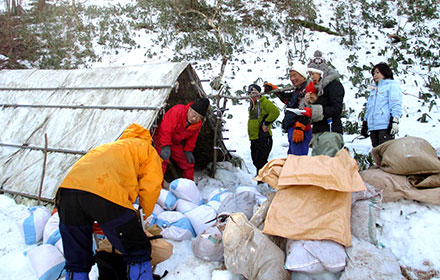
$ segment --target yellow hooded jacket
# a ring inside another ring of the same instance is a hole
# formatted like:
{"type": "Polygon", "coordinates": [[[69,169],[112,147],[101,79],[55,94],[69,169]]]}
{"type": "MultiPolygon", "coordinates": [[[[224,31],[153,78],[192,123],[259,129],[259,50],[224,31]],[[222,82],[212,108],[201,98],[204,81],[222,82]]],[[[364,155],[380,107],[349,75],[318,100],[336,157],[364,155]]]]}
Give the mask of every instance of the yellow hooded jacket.
{"type": "Polygon", "coordinates": [[[149,131],[138,124],[134,123],[125,129],[121,137],[116,141],[99,146],[91,150],[76,162],[60,186],[60,188],[75,189],[89,192],[95,194],[123,207],[134,209],[133,204],[139,195],[139,204],[142,208],[144,213],[147,217],[152,213],[154,206],[159,196],[163,179],[163,174],[161,164],[162,161],[154,148],[151,144],[152,139],[149,131]]]}

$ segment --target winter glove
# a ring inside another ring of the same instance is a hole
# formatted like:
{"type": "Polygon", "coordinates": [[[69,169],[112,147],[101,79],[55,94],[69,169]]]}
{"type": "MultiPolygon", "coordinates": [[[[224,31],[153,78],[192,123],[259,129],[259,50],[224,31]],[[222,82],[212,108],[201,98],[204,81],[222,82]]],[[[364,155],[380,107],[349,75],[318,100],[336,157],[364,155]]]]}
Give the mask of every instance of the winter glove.
{"type": "Polygon", "coordinates": [[[169,159],[171,155],[171,151],[169,146],[166,146],[162,147],[160,155],[161,158],[166,161],[167,160],[169,159]]]}
{"type": "Polygon", "coordinates": [[[390,122],[388,128],[388,134],[389,134],[393,136],[397,134],[399,130],[398,123],[399,125],[399,121],[398,118],[394,117],[393,116],[390,120],[390,122]]]}
{"type": "Polygon", "coordinates": [[[303,141],[304,139],[304,132],[306,128],[306,126],[300,122],[297,121],[295,124],[294,130],[292,136],[292,141],[295,143],[299,143],[303,141]]]}
{"type": "Polygon", "coordinates": [[[195,163],[195,159],[193,153],[190,151],[184,151],[185,155],[187,159],[187,161],[190,165],[191,163],[193,164],[195,163]]]}
{"type": "Polygon", "coordinates": [[[315,83],[316,82],[312,81],[308,83],[305,89],[306,94],[308,92],[312,93],[316,95],[317,93],[317,89],[315,87],[315,83]]]}
{"type": "Polygon", "coordinates": [[[306,112],[302,112],[302,115],[307,116],[305,117],[311,118],[312,114],[312,109],[309,107],[305,107],[302,109],[306,112]]]}
{"type": "Polygon", "coordinates": [[[275,85],[270,83],[264,83],[263,88],[264,86],[264,92],[266,93],[271,91],[274,90],[278,89],[279,88],[275,85]]]}
{"type": "Polygon", "coordinates": [[[361,133],[360,133],[363,137],[367,138],[369,137],[368,130],[368,126],[367,121],[363,121],[362,124],[361,133]]]}

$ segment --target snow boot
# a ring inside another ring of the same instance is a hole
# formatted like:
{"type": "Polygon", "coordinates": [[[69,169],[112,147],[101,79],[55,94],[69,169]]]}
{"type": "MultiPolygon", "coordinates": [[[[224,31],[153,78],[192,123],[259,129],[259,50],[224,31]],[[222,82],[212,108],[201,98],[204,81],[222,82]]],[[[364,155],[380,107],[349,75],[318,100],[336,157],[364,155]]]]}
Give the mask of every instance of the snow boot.
{"type": "Polygon", "coordinates": [[[89,280],[88,272],[71,272],[67,271],[65,277],[66,280],[89,280]]]}
{"type": "Polygon", "coordinates": [[[128,270],[129,280],[153,280],[152,267],[150,261],[144,261],[146,262],[138,263],[134,263],[130,264],[128,270]]]}

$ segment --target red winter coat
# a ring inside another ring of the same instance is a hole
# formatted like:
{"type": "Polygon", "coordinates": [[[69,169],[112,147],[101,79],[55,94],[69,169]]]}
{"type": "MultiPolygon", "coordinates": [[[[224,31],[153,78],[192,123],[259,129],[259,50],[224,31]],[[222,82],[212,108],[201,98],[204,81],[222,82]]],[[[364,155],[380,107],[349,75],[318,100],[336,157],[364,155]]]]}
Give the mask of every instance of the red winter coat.
{"type": "Polygon", "coordinates": [[[186,105],[180,104],[174,106],[166,112],[158,128],[158,137],[159,143],[155,143],[161,148],[165,146],[177,145],[182,144],[184,151],[193,151],[196,143],[197,138],[202,126],[202,120],[194,124],[192,124],[187,127],[187,113],[189,109],[193,102],[186,105]]]}

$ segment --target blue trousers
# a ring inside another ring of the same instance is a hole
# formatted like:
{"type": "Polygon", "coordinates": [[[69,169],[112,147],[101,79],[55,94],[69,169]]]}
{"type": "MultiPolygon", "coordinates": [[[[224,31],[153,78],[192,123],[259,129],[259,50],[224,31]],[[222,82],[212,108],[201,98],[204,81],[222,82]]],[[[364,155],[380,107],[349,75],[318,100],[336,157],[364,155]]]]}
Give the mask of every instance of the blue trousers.
{"type": "Polygon", "coordinates": [[[140,263],[151,260],[151,245],[143,230],[141,223],[135,211],[116,204],[94,194],[88,192],[61,188],[56,196],[59,198],[58,207],[60,219],[60,225],[59,227],[63,243],[64,254],[66,261],[66,270],[73,272],[89,272],[94,263],[93,258],[92,240],[93,234],[93,224],[96,220],[106,236],[114,247],[122,253],[126,263],[140,263]]]}
{"type": "Polygon", "coordinates": [[[306,155],[308,154],[309,146],[310,142],[312,138],[312,129],[309,130],[304,132],[304,139],[302,142],[298,143],[294,143],[292,140],[292,135],[294,130],[293,126],[288,129],[288,141],[289,145],[288,154],[291,154],[299,156],[306,155]]]}

